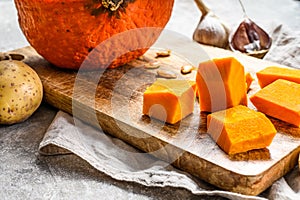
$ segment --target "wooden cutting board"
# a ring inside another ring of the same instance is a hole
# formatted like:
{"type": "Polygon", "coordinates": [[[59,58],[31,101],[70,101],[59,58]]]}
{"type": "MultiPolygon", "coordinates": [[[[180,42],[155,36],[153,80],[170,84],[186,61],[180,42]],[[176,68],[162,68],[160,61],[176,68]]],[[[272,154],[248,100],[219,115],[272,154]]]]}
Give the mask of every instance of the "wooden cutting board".
{"type": "MultiPolygon", "coordinates": [[[[235,56],[254,77],[255,72],[267,66],[275,64],[251,57],[212,47],[204,46],[194,43],[187,47],[183,45],[184,52],[179,54],[173,51],[170,57],[162,58],[155,58],[155,54],[158,50],[154,47],[146,53],[144,59],[137,59],[120,68],[97,72],[77,72],[60,69],[52,66],[35,52],[33,48],[27,47],[10,52],[24,55],[27,63],[37,71],[43,83],[44,89],[44,101],[62,110],[72,114],[82,120],[142,150],[171,163],[175,166],[220,188],[226,190],[249,195],[256,195],[268,188],[271,184],[289,171],[296,165],[300,148],[300,130],[276,119],[271,119],[278,131],[271,145],[266,149],[253,151],[230,157],[219,148],[206,133],[206,114],[200,113],[197,101],[195,103],[195,108],[193,113],[179,123],[172,125],[165,124],[142,115],[142,96],[144,91],[156,78],[156,69],[145,69],[144,65],[151,60],[156,60],[163,64],[160,69],[167,69],[178,73],[178,77],[184,79],[194,79],[196,71],[188,75],[180,75],[180,67],[184,64],[194,64],[209,57],[235,56]],[[195,53],[194,44],[203,49],[197,55],[186,60],[186,55],[195,53]],[[200,60],[195,60],[197,56],[200,60]]],[[[256,79],[251,87],[249,95],[257,91],[259,88],[256,79]]]]}

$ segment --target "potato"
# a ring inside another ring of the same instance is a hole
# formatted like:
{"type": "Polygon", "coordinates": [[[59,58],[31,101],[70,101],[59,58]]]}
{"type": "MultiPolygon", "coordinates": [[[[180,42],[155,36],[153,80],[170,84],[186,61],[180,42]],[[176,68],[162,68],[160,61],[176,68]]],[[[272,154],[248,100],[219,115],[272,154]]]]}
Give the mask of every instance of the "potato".
{"type": "Polygon", "coordinates": [[[5,60],[0,62],[0,124],[12,124],[21,122],[25,120],[33,114],[37,109],[41,103],[43,95],[43,87],[40,79],[36,72],[30,67],[26,64],[20,61],[12,60],[5,60]]]}

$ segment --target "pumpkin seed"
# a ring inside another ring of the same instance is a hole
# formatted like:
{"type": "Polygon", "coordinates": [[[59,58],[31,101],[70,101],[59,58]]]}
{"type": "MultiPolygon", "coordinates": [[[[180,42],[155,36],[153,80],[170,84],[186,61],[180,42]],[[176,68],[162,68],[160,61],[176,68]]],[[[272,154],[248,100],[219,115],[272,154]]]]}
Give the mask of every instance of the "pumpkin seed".
{"type": "Polygon", "coordinates": [[[163,57],[169,57],[171,54],[171,50],[167,50],[165,51],[161,51],[156,53],[156,58],[163,57]]]}
{"type": "Polygon", "coordinates": [[[191,73],[194,68],[193,66],[189,65],[185,65],[181,67],[181,73],[183,74],[187,74],[191,73]]]}
{"type": "Polygon", "coordinates": [[[176,79],[177,77],[176,73],[171,71],[165,70],[157,70],[157,75],[160,77],[170,79],[176,79]]]}
{"type": "Polygon", "coordinates": [[[153,62],[146,63],[144,66],[144,68],[149,69],[156,69],[160,67],[160,62],[156,61],[151,61],[153,62]]]}
{"type": "Polygon", "coordinates": [[[145,62],[154,62],[154,59],[151,58],[147,56],[143,55],[139,57],[138,56],[138,60],[144,61],[145,62]]]}

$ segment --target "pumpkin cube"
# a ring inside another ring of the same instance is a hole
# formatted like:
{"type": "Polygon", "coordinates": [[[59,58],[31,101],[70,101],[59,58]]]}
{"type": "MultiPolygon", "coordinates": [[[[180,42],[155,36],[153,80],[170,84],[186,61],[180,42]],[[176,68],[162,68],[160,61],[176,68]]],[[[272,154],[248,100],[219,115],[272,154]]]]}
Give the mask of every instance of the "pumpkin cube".
{"type": "Polygon", "coordinates": [[[248,72],[247,71],[245,75],[246,83],[246,91],[248,91],[250,89],[251,85],[254,80],[254,79],[250,73],[248,72]]]}
{"type": "Polygon", "coordinates": [[[278,79],[272,83],[262,89],[249,98],[254,106],[260,111],[268,115],[299,127],[300,127],[300,84],[282,79],[278,79]]]}
{"type": "Polygon", "coordinates": [[[245,106],[239,105],[234,107],[221,111],[216,112],[208,115],[207,120],[207,131],[213,139],[226,153],[230,154],[234,154],[244,152],[255,149],[259,149],[264,148],[270,145],[277,131],[274,126],[268,118],[262,113],[251,109],[245,106]]]}
{"type": "MultiPolygon", "coordinates": [[[[254,79],[250,73],[248,72],[247,71],[245,75],[246,83],[246,91],[248,91],[250,89],[251,85],[254,80],[254,79]]],[[[199,94],[197,86],[196,81],[189,80],[189,81],[193,88],[196,94],[197,99],[199,96],[199,94]]]]}
{"type": "Polygon", "coordinates": [[[196,81],[190,80],[188,80],[188,81],[192,87],[194,91],[196,97],[199,97],[197,86],[196,81]]]}
{"type": "Polygon", "coordinates": [[[246,79],[243,65],[237,60],[233,57],[226,57],[224,58],[217,58],[206,62],[200,63],[196,77],[196,81],[199,94],[199,102],[201,111],[213,112],[226,109],[234,106],[241,105],[247,105],[247,96],[246,79]]]}
{"type": "Polygon", "coordinates": [[[258,77],[258,82],[261,88],[263,88],[276,80],[281,79],[287,80],[298,83],[300,84],[300,70],[298,69],[285,68],[281,67],[274,66],[270,66],[256,73],[257,79],[258,77]]]}
{"type": "Polygon", "coordinates": [[[172,124],[174,124],[179,121],[193,112],[194,107],[195,93],[191,85],[188,81],[184,80],[157,79],[150,87],[148,87],[144,93],[143,104],[143,114],[144,114],[162,121],[172,124]]]}

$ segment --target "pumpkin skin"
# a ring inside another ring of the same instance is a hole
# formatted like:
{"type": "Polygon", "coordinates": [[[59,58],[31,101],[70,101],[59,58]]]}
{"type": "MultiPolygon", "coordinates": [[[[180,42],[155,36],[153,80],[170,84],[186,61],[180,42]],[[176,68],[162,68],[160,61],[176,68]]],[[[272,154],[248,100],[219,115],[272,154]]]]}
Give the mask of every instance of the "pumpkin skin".
{"type": "MultiPolygon", "coordinates": [[[[106,0],[14,0],[18,13],[20,27],[31,46],[42,56],[51,63],[60,68],[79,69],[82,63],[87,57],[90,52],[95,49],[98,45],[114,36],[127,31],[145,27],[155,27],[148,36],[149,30],[142,34],[137,33],[125,35],[130,38],[116,37],[114,41],[109,42],[109,47],[105,51],[101,50],[102,55],[97,58],[93,57],[93,63],[85,68],[90,69],[104,68],[108,67],[113,68],[124,64],[144,54],[148,49],[156,40],[170,18],[173,6],[174,0],[116,0],[113,2],[122,2],[121,7],[115,11],[112,11],[101,4],[106,0]],[[120,48],[128,50],[120,56],[120,48]],[[102,59],[107,57],[111,59],[102,59]]],[[[108,0],[105,2],[112,2],[112,0],[108,0]]]]}

